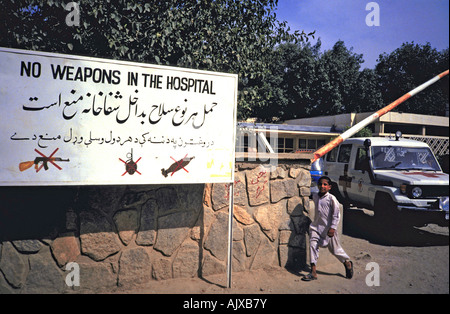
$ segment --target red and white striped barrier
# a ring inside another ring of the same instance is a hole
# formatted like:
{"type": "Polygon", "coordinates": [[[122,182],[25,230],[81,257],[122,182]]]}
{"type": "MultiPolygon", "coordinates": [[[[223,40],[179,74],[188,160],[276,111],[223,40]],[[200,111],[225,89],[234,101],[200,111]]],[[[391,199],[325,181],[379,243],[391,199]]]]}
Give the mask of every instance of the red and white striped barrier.
{"type": "Polygon", "coordinates": [[[314,152],[314,158],[310,161],[312,163],[320,158],[347,139],[383,115],[390,111],[396,107],[400,104],[413,96],[436,82],[440,79],[449,74],[449,70],[447,70],[405,94],[390,104],[383,108],[379,110],[375,113],[364,119],[340,135],[335,139],[314,152]]]}

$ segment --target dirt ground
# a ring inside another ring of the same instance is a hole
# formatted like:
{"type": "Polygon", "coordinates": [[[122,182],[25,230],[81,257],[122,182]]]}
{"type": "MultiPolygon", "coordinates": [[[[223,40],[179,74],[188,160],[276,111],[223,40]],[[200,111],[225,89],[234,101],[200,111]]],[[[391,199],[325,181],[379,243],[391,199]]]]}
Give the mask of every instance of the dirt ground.
{"type": "Polygon", "coordinates": [[[305,282],[300,279],[307,274],[308,270],[297,272],[289,271],[283,268],[276,268],[246,272],[232,273],[232,286],[228,289],[226,274],[210,276],[204,278],[176,279],[152,282],[151,286],[132,291],[116,291],[116,293],[163,294],[309,294],[441,294],[449,294],[449,228],[432,225],[419,228],[411,226],[404,226],[391,234],[387,231],[381,231],[373,225],[373,216],[362,210],[356,210],[346,222],[352,226],[344,228],[344,233],[341,237],[342,245],[354,263],[354,277],[350,280],[345,278],[344,266],[337,261],[320,268],[320,256],[318,264],[318,280],[310,282],[305,282]],[[376,269],[367,265],[372,262],[378,263],[380,276],[376,276],[376,269]],[[379,285],[366,285],[367,278],[370,283],[376,283],[378,278],[379,285]],[[386,236],[379,236],[382,232],[386,236]]]}

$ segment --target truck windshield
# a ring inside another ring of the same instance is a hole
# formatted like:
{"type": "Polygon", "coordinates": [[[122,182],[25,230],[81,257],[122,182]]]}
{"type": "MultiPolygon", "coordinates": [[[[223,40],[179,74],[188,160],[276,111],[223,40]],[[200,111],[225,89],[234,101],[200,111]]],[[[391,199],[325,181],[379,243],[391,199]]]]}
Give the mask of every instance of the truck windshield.
{"type": "Polygon", "coordinates": [[[373,166],[374,170],[388,169],[401,170],[422,170],[441,171],[440,167],[431,151],[428,147],[407,147],[385,146],[371,146],[372,152],[373,166]]]}

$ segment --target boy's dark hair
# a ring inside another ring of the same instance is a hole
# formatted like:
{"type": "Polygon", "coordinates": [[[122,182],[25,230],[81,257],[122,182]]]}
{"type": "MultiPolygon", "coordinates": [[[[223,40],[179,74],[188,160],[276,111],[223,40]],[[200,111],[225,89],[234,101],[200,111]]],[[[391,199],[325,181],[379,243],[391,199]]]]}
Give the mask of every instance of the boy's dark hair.
{"type": "Polygon", "coordinates": [[[327,176],[321,176],[318,181],[319,182],[322,180],[327,180],[329,185],[333,184],[332,183],[331,179],[327,176]]]}

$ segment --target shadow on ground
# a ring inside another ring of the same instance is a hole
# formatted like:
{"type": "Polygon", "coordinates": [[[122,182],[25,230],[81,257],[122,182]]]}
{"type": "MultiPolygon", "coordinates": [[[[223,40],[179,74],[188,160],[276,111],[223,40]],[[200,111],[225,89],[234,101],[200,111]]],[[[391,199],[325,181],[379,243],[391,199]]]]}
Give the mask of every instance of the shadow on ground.
{"type": "Polygon", "coordinates": [[[389,224],[382,222],[378,219],[369,211],[356,208],[352,208],[344,213],[344,228],[343,233],[353,237],[367,240],[372,243],[376,244],[392,246],[412,246],[416,247],[431,246],[445,246],[449,245],[449,240],[448,225],[445,227],[437,227],[435,229],[426,227],[418,227],[412,222],[406,218],[394,223],[389,224]]]}

